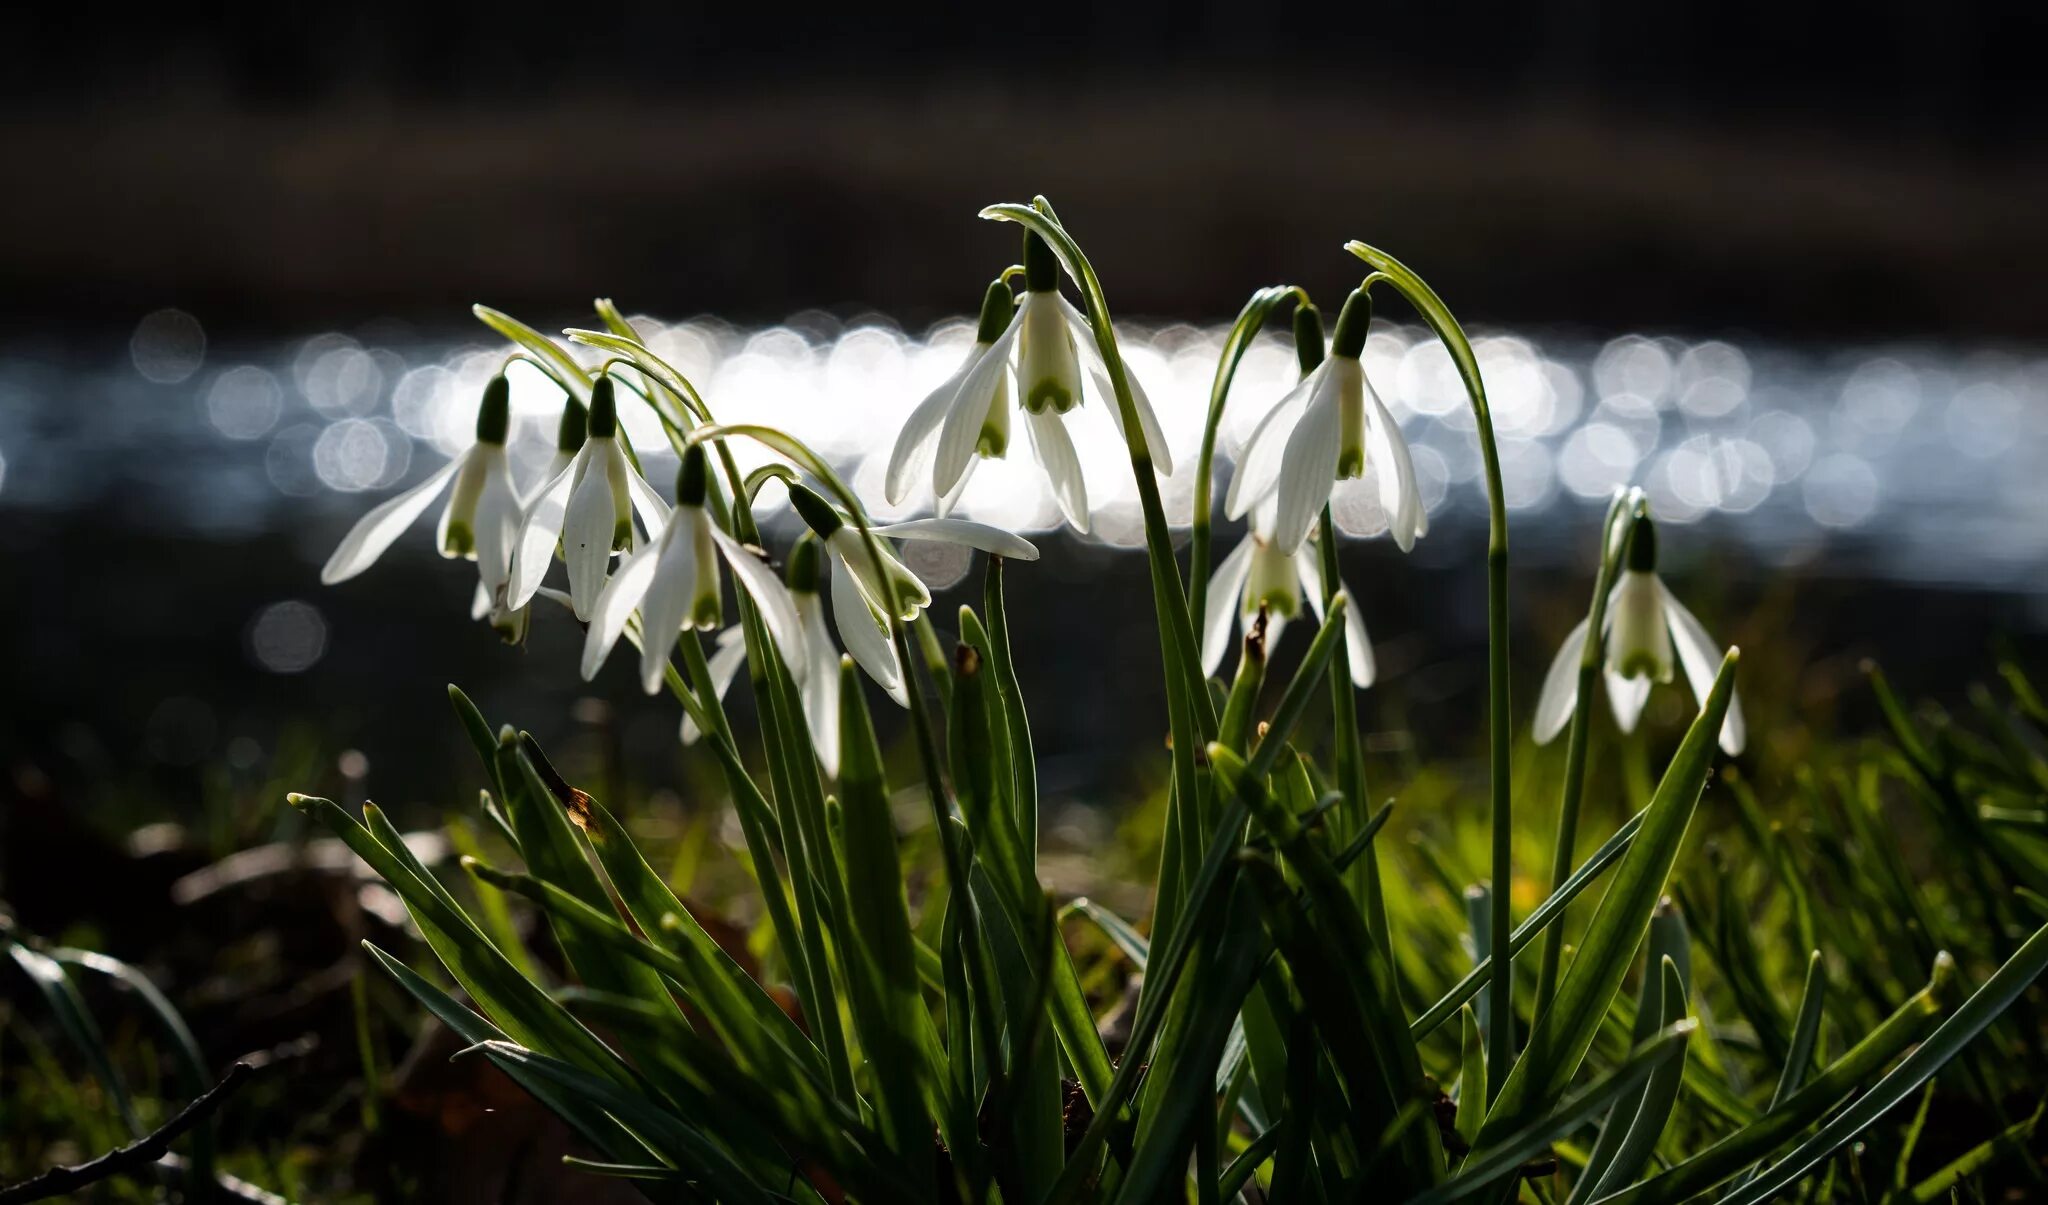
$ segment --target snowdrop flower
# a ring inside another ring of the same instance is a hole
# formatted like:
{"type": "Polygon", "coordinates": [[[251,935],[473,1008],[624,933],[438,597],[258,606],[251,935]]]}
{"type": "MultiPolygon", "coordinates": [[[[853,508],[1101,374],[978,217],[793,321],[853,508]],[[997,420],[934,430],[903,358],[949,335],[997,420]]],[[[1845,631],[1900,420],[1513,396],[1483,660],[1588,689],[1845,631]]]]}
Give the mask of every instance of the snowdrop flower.
{"type": "MultiPolygon", "coordinates": [[[[506,573],[495,582],[490,583],[480,580],[472,602],[471,615],[472,620],[488,620],[506,644],[522,644],[529,630],[531,605],[514,608],[506,605],[501,596],[509,569],[508,563],[506,573]]],[[[566,398],[558,429],[558,446],[552,462],[541,478],[542,482],[550,481],[566,467],[585,441],[587,409],[571,394],[566,398]]],[[[525,505],[521,503],[521,515],[525,515],[525,505]]],[[[552,593],[544,588],[541,593],[552,593]]]]}
{"type": "Polygon", "coordinates": [[[481,589],[493,595],[506,581],[522,510],[512,481],[505,447],[509,426],[509,385],[500,374],[488,382],[478,412],[475,443],[418,484],[372,509],[350,530],[321,571],[321,582],[331,585],[352,578],[369,567],[453,481],[437,530],[437,545],[444,557],[464,557],[478,562],[481,589]]]}
{"type": "Polygon", "coordinates": [[[1329,356],[1261,420],[1248,440],[1226,499],[1226,515],[1239,519],[1270,494],[1278,501],[1272,541],[1282,552],[1299,548],[1337,481],[1364,476],[1369,462],[1393,538],[1404,552],[1427,531],[1428,523],[1405,437],[1366,377],[1359,361],[1372,314],[1367,292],[1356,289],[1347,299],[1339,317],[1329,356]]]}
{"type": "MultiPolygon", "coordinates": [[[[1647,513],[1637,512],[1628,535],[1624,573],[1609,593],[1605,615],[1606,659],[1603,678],[1618,727],[1632,733],[1653,684],[1670,682],[1674,676],[1674,655],[1696,697],[1703,700],[1710,691],[1723,655],[1701,623],[1668,591],[1655,572],[1656,544],[1654,527],[1647,513]]],[[[1588,620],[1582,620],[1565,639],[1546,676],[1538,703],[1533,733],[1540,744],[1554,740],[1578,705],[1578,672],[1588,634],[1588,620]]],[[[1739,755],[1746,743],[1746,727],[1738,700],[1732,697],[1718,740],[1729,756],[1739,755]]]]}
{"type": "MultiPolygon", "coordinates": [[[[932,390],[908,417],[896,440],[885,475],[884,495],[891,506],[901,506],[922,479],[928,485],[932,480],[934,455],[941,424],[946,419],[964,382],[1006,331],[1016,307],[1006,280],[999,277],[986,289],[974,343],[953,373],[932,390]]],[[[991,386],[995,398],[984,408],[987,428],[975,447],[978,455],[969,460],[950,489],[935,495],[935,509],[942,516],[949,512],[982,457],[1002,456],[1008,447],[1010,414],[1008,373],[996,372],[991,386]]]]}
{"type": "Polygon", "coordinates": [[[578,619],[589,620],[598,595],[603,588],[613,552],[631,552],[638,546],[632,516],[637,510],[650,532],[660,529],[668,517],[667,507],[630,463],[620,442],[613,382],[605,375],[593,384],[587,420],[587,438],[566,465],[547,482],[534,497],[518,535],[511,564],[505,606],[513,610],[526,604],[544,580],[558,537],[568,566],[571,599],[578,619]]]}
{"type": "MultiPolygon", "coordinates": [[[[1011,374],[1015,374],[1015,399],[1032,454],[1043,469],[1062,514],[1077,531],[1088,531],[1090,514],[1080,460],[1066,422],[1083,402],[1082,371],[1084,364],[1098,394],[1121,434],[1123,421],[1088,320],[1058,293],[1059,268],[1052,250],[1035,234],[1024,236],[1025,297],[1012,308],[1000,281],[985,297],[975,353],[962,368],[956,389],[943,386],[915,410],[900,436],[891,467],[890,500],[901,501],[926,447],[932,446],[932,488],[942,517],[978,459],[1007,455],[1013,416],[1011,374]]],[[[1127,370],[1134,407],[1157,472],[1170,477],[1174,469],[1164,435],[1147,395],[1127,370]]]]}
{"type": "MultiPolygon", "coordinates": [[[[1261,607],[1267,614],[1266,649],[1276,648],[1287,621],[1300,616],[1304,597],[1318,622],[1324,615],[1323,578],[1318,549],[1312,537],[1290,553],[1279,549],[1269,534],[1275,508],[1270,500],[1256,508],[1250,530],[1212,575],[1206,596],[1202,651],[1204,673],[1214,676],[1226,653],[1235,612],[1244,631],[1249,633],[1261,607]]],[[[1356,600],[1340,579],[1337,592],[1348,600],[1344,615],[1346,652],[1353,685],[1364,689],[1373,683],[1376,670],[1370,642],[1356,600]]]]}
{"type": "MultiPolygon", "coordinates": [[[[790,552],[785,576],[799,620],[801,633],[800,650],[788,662],[798,685],[801,706],[819,764],[828,778],[836,776],[839,759],[839,732],[840,656],[827,626],[820,591],[822,567],[818,541],[805,534],[790,552]]],[[[716,650],[707,664],[714,690],[722,697],[735,679],[745,656],[743,631],[737,625],[718,633],[716,650]]],[[[692,744],[701,734],[694,720],[685,714],[680,735],[684,745],[692,744]]]]}
{"type": "Polygon", "coordinates": [[[583,678],[591,680],[623,633],[631,613],[640,611],[641,685],[649,695],[660,690],[670,650],[679,631],[717,629],[721,616],[720,557],[731,566],[737,581],[757,605],[772,639],[795,674],[800,671],[801,625],[788,590],[763,561],[712,524],[704,505],[708,487],[707,459],[701,445],[690,446],[679,469],[677,500],[658,537],[633,553],[602,588],[589,608],[589,624],[581,664],[583,678]]]}
{"type": "MultiPolygon", "coordinates": [[[[818,537],[830,568],[831,605],[836,626],[849,654],[898,704],[908,706],[908,686],[890,636],[889,615],[908,623],[931,603],[930,590],[894,553],[886,541],[880,543],[880,575],[859,532],[823,498],[804,485],[792,483],[789,489],[791,504],[818,537]]],[[[950,543],[1017,560],[1037,560],[1037,548],[1021,537],[991,526],[952,518],[928,518],[870,528],[875,536],[950,543]]]]}

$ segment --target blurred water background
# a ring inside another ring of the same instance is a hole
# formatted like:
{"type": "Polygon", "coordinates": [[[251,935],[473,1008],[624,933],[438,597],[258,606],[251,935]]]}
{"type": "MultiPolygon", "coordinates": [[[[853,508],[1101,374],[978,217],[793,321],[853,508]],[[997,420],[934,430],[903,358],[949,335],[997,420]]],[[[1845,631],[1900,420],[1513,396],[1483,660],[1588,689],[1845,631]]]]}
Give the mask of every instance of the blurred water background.
{"type": "MultiPolygon", "coordinates": [[[[1475,333],[1499,421],[1512,510],[1516,692],[1524,700],[1584,603],[1600,500],[1623,481],[1651,491],[1672,580],[1783,710],[1757,716],[1764,739],[1796,740],[1876,655],[1918,694],[1955,695],[2001,646],[2039,653],[2048,621],[2048,227],[2048,92],[2038,87],[2044,9],[1990,1],[1943,11],[1581,1],[1460,7],[1129,5],[975,11],[949,6],[625,6],[587,15],[520,0],[482,10],[373,1],[341,10],[225,5],[100,17],[84,7],[40,7],[13,22],[0,155],[21,174],[0,205],[0,665],[0,803],[0,823],[50,811],[149,820],[317,748],[332,792],[448,807],[475,785],[440,689],[450,679],[539,734],[625,751],[648,783],[687,793],[697,772],[675,747],[673,704],[641,698],[616,666],[588,688],[574,678],[574,625],[545,615],[521,652],[466,619],[472,571],[434,556],[424,524],[363,578],[323,590],[315,573],[352,519],[466,442],[475,394],[504,351],[465,311],[481,299],[549,330],[592,323],[586,299],[611,294],[729,417],[785,423],[823,446],[873,498],[895,423],[961,354],[964,312],[1016,242],[973,216],[982,204],[1048,193],[1091,252],[1182,463],[1191,454],[1222,328],[1253,287],[1292,279],[1332,309],[1359,273],[1340,244],[1363,237],[1421,269],[1475,333]]],[[[1380,756],[1463,756],[1476,749],[1484,618],[1477,453],[1444,355],[1391,305],[1368,347],[1368,368],[1415,445],[1433,531],[1408,557],[1380,538],[1369,498],[1345,499],[1343,555],[1384,671],[1363,705],[1380,756]]],[[[1074,799],[1126,796],[1162,723],[1147,577],[1121,458],[1096,407],[1088,481],[1110,507],[1090,540],[1055,534],[1039,483],[1014,465],[979,472],[966,511],[1041,534],[1048,556],[1011,577],[1049,790],[1074,799]]],[[[1226,425],[1226,452],[1292,375],[1286,347],[1270,339],[1248,357],[1226,425]]],[[[530,484],[549,448],[553,390],[517,367],[515,459],[530,484]]],[[[661,487],[668,465],[643,411],[626,413],[661,487]]],[[[944,595],[937,619],[979,591],[974,577],[944,595]]],[[[927,560],[918,568],[946,584],[968,566],[927,560]]],[[[1167,498],[1182,513],[1192,479],[1184,469],[1167,498]]]]}

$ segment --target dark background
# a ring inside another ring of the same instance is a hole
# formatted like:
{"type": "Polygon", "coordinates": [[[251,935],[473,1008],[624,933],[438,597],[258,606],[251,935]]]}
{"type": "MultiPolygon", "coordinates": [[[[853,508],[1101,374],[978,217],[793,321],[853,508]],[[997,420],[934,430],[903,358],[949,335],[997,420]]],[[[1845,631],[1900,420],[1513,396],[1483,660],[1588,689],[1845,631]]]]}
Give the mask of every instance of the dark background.
{"type": "MultiPolygon", "coordinates": [[[[471,5],[36,5],[9,15],[0,81],[0,357],[34,372],[3,404],[50,430],[90,430],[100,377],[124,374],[136,319],[168,305],[202,316],[214,348],[243,350],[333,327],[477,339],[466,308],[479,298],[556,328],[600,294],[634,311],[765,324],[806,308],[891,314],[907,329],[972,308],[990,271],[1014,256],[1014,231],[974,220],[980,205],[1047,193],[1096,258],[1120,315],[1225,322],[1253,287],[1289,278],[1332,298],[1360,272],[1340,244],[1362,236],[1418,266],[1470,325],[1610,334],[1665,330],[1812,345],[1909,337],[1957,347],[2048,339],[2048,176],[2040,63],[2048,10],[2036,4],[1563,3],[1427,5],[555,5],[514,1],[471,5]]],[[[0,711],[12,798],[145,816],[192,805],[238,734],[272,758],[295,730],[325,750],[365,749],[378,795],[447,802],[475,785],[439,686],[460,679],[500,718],[569,734],[574,639],[559,623],[515,654],[462,617],[469,581],[410,535],[364,580],[322,591],[313,573],[365,499],[325,499],[294,529],[234,538],[167,530],[132,483],[100,466],[81,437],[64,469],[93,484],[68,511],[14,510],[0,485],[0,630],[13,687],[0,711]],[[329,621],[326,658],[303,676],[266,675],[247,656],[255,609],[293,596],[316,602],[329,621]]],[[[2039,626],[2028,599],[1867,584],[1856,542],[1833,543],[1795,578],[1751,560],[1711,522],[1667,545],[1715,631],[1822,667],[1786,705],[1828,704],[1872,651],[1937,691],[1984,671],[1994,634],[2039,626]]],[[[1029,663],[1026,691],[1080,702],[1042,710],[1049,785],[1123,792],[1161,717],[1142,559],[1053,541],[1020,609],[1019,643],[1047,649],[1085,628],[1101,646],[1029,663]]],[[[1448,519],[1412,559],[1377,541],[1346,546],[1349,571],[1367,592],[1387,682],[1368,699],[1369,720],[1436,753],[1471,752],[1484,629],[1477,527],[1448,519]]],[[[1549,651],[1582,604],[1584,559],[1518,557],[1517,696],[1530,700],[1549,651]]],[[[618,678],[600,681],[655,779],[676,774],[672,706],[643,701],[618,678]]]]}
{"type": "Polygon", "coordinates": [[[1498,321],[1840,334],[2041,335],[2048,322],[2023,283],[2048,273],[2040,54],[2048,11],[2027,3],[1822,5],[1584,0],[1536,4],[562,5],[33,5],[10,17],[0,147],[13,181],[0,195],[0,306],[20,318],[121,319],[165,303],[282,328],[382,314],[441,320],[477,296],[531,310],[603,292],[660,313],[712,310],[739,320],[778,319],[799,307],[869,305],[912,321],[971,308],[981,270],[1010,240],[971,218],[982,203],[1046,192],[1094,248],[1125,312],[1218,318],[1276,272],[1332,289],[1352,271],[1336,249],[1351,236],[1398,248],[1465,311],[1498,321]]]}

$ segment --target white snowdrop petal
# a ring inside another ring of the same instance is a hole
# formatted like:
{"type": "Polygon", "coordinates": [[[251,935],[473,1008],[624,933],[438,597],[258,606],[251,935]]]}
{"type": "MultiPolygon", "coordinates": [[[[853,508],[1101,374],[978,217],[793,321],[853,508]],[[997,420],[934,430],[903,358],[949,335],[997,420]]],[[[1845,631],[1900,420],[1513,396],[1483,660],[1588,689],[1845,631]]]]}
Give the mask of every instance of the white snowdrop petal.
{"type": "Polygon", "coordinates": [[[597,595],[603,587],[610,562],[617,515],[614,499],[607,479],[599,466],[593,465],[571,492],[562,529],[562,542],[568,569],[570,592],[578,618],[588,620],[597,595]]]}
{"type": "Polygon", "coordinates": [[[908,706],[908,698],[896,652],[881,621],[870,607],[844,563],[833,565],[830,588],[835,622],[842,642],[857,664],[901,705],[908,706]]]}
{"type": "Polygon", "coordinates": [[[573,485],[576,461],[572,461],[540,488],[529,504],[514,550],[508,584],[508,605],[516,607],[525,605],[539,588],[552,561],[555,547],[561,533],[567,502],[573,485]]]}
{"type": "Polygon", "coordinates": [[[1271,494],[1279,479],[1289,435],[1298,423],[1325,375],[1325,368],[1319,367],[1301,380],[1262,417],[1245,444],[1226,496],[1225,511],[1228,518],[1241,518],[1252,506],[1271,494]]]}
{"type": "Polygon", "coordinates": [[[379,505],[364,515],[346,535],[321,571],[322,584],[332,585],[351,578],[369,567],[428,507],[472,454],[466,452],[447,463],[416,485],[379,505]]]}
{"type": "Polygon", "coordinates": [[[1212,675],[1216,673],[1227,653],[1233,618],[1237,612],[1243,587],[1249,573],[1255,538],[1248,533],[1214,571],[1206,591],[1203,620],[1202,653],[1204,673],[1212,675]]]}
{"type": "Polygon", "coordinates": [[[801,680],[805,665],[802,626],[794,600],[788,587],[769,565],[725,533],[713,527],[712,536],[740,586],[754,602],[784,664],[801,680]]]}
{"type": "Polygon", "coordinates": [[[873,527],[873,534],[894,539],[925,540],[960,545],[1014,560],[1035,561],[1039,555],[1037,548],[1027,540],[1004,529],[972,521],[946,518],[924,518],[873,527]]]}
{"type": "MultiPolygon", "coordinates": [[[[593,678],[624,631],[631,614],[640,604],[654,574],[659,553],[658,545],[651,544],[629,558],[603,587],[590,610],[590,618],[581,660],[581,674],[586,681],[593,678]]],[[[643,631],[642,644],[648,643],[643,631]]]]}
{"type": "Polygon", "coordinates": [[[1321,390],[1317,394],[1287,439],[1278,482],[1278,503],[1274,524],[1274,546],[1288,553],[1299,547],[1323,506],[1327,504],[1335,478],[1338,450],[1339,412],[1335,390],[1321,390]]]}
{"type": "Polygon", "coordinates": [[[929,393],[909,415],[898,435],[885,474],[884,496],[891,506],[901,505],[908,497],[918,477],[928,471],[934,456],[934,441],[962,382],[987,348],[977,344],[960,366],[943,382],[929,393]]]}
{"type": "MultiPolygon", "coordinates": [[[[1696,617],[1682,605],[1660,579],[1657,583],[1679,661],[1697,700],[1703,704],[1711,690],[1724,654],[1696,617]]],[[[1740,708],[1739,699],[1732,694],[1719,737],[1720,746],[1731,756],[1739,756],[1746,744],[1746,724],[1740,708]]]]}
{"type": "Polygon", "coordinates": [[[1085,484],[1077,452],[1060,416],[1049,412],[1037,413],[1025,411],[1025,428],[1062,513],[1077,532],[1085,534],[1089,528],[1090,515],[1085,484]]]}
{"type": "Polygon", "coordinates": [[[1577,704],[1578,674],[1589,630],[1588,621],[1582,618],[1563,641],[1546,674],[1539,696],[1533,724],[1533,735],[1539,744],[1548,743],[1562,730],[1577,704]]]}
{"type": "Polygon", "coordinates": [[[989,406],[994,399],[1001,373],[1007,371],[1010,352],[1021,324],[1014,318],[1009,327],[982,355],[965,377],[948,408],[941,427],[933,464],[933,488],[936,495],[948,494],[966,471],[976,452],[989,406]]]}

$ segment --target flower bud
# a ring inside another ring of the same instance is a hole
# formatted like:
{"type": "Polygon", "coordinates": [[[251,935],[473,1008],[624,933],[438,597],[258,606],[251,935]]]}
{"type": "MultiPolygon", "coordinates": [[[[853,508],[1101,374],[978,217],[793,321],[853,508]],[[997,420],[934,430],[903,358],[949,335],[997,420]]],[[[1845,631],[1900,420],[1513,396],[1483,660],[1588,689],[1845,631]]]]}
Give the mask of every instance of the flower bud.
{"type": "Polygon", "coordinates": [[[702,444],[691,444],[685,451],[678,471],[677,506],[702,507],[707,493],[708,477],[707,458],[702,444]]]}
{"type": "Polygon", "coordinates": [[[485,388],[476,421],[476,442],[501,446],[505,444],[509,428],[509,385],[503,374],[493,375],[485,388]]]}
{"type": "Polygon", "coordinates": [[[1348,296],[1340,313],[1331,350],[1332,355],[1358,359],[1362,352],[1372,317],[1372,303],[1368,292],[1359,288],[1348,296]]]}
{"type": "Polygon", "coordinates": [[[788,491],[791,504],[800,516],[821,539],[828,538],[844,526],[844,521],[830,503],[808,487],[799,483],[790,483],[788,491]]]}
{"type": "Polygon", "coordinates": [[[588,410],[576,397],[571,396],[566,399],[558,427],[557,445],[558,453],[564,456],[572,456],[581,449],[586,440],[588,410]]]}
{"type": "Polygon", "coordinates": [[[1058,289],[1059,267],[1054,251],[1036,232],[1026,231],[1023,244],[1023,262],[1027,290],[1034,292],[1049,292],[1058,289]]]}
{"type": "Polygon", "coordinates": [[[587,433],[590,438],[615,438],[617,434],[615,387],[609,375],[599,377],[592,386],[587,425],[587,433]]]}
{"type": "Polygon", "coordinates": [[[1653,572],[1656,567],[1656,536],[1653,522],[1647,513],[1639,513],[1632,521],[1627,542],[1626,569],[1632,572],[1653,572]]]}
{"type": "Polygon", "coordinates": [[[807,534],[797,540],[791,550],[786,568],[786,581],[791,590],[798,593],[817,594],[820,584],[820,542],[807,534]]]}
{"type": "Polygon", "coordinates": [[[1325,331],[1320,311],[1311,303],[1304,301],[1296,307],[1293,317],[1293,337],[1300,372],[1304,377],[1321,364],[1325,357],[1325,331]]]}
{"type": "Polygon", "coordinates": [[[1015,306],[1009,286],[1004,279],[998,278],[990,284],[985,294],[979,317],[976,336],[977,344],[986,345],[994,343],[1003,333],[1011,321],[1015,306]]]}

